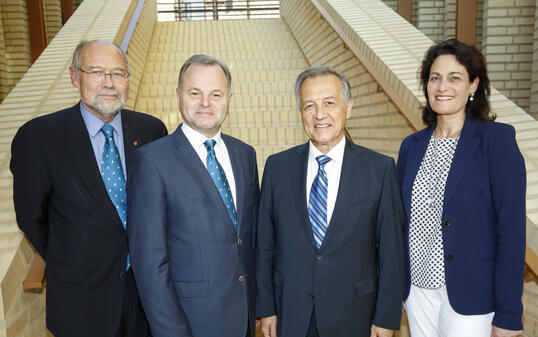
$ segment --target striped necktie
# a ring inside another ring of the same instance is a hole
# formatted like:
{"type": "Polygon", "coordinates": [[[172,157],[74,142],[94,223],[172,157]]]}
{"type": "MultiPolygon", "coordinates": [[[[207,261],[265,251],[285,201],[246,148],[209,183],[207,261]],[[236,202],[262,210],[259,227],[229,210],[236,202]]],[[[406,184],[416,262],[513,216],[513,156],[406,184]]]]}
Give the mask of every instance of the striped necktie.
{"type": "Polygon", "coordinates": [[[232,220],[235,229],[237,232],[237,217],[235,205],[233,200],[233,196],[227,179],[224,171],[222,167],[218,161],[215,153],[214,148],[216,141],[211,139],[205,141],[204,145],[207,151],[206,163],[208,171],[218,190],[221,197],[232,220]]]}
{"type": "Polygon", "coordinates": [[[309,218],[312,228],[315,242],[319,250],[322,243],[328,227],[327,220],[327,206],[328,184],[328,179],[324,167],[331,159],[331,158],[325,155],[321,155],[316,158],[319,166],[318,171],[312,185],[308,206],[309,218]]]}

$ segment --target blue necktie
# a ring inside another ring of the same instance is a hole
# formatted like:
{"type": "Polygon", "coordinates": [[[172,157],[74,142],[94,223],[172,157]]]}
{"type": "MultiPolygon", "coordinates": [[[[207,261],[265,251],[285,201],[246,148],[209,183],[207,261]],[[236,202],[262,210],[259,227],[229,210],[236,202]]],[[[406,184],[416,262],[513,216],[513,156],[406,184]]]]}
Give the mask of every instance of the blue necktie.
{"type": "Polygon", "coordinates": [[[325,155],[321,155],[316,158],[319,166],[318,172],[313,182],[310,193],[310,197],[308,206],[309,218],[313,231],[314,239],[319,250],[322,243],[328,227],[327,220],[327,205],[328,183],[328,179],[324,167],[331,159],[331,158],[325,155]]]}
{"type": "MultiPolygon", "coordinates": [[[[125,184],[125,180],[119,153],[114,141],[113,134],[114,128],[110,125],[104,124],[101,129],[106,139],[103,151],[101,165],[101,174],[108,194],[110,199],[114,205],[124,228],[126,228],[127,220],[127,210],[125,184]]],[[[128,255],[126,269],[129,269],[130,264],[130,260],[128,255]]]]}
{"type": "Polygon", "coordinates": [[[206,162],[208,171],[217,188],[231,218],[235,229],[237,232],[237,216],[232,193],[224,171],[217,159],[214,150],[215,140],[207,140],[203,143],[206,148],[207,152],[206,162]]]}

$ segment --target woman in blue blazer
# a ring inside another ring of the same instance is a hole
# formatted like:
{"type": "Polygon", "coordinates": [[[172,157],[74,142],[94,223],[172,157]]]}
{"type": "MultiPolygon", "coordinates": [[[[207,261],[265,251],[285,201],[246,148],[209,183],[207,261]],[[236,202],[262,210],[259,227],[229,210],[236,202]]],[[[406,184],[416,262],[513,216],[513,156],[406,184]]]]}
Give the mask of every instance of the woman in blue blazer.
{"type": "Polygon", "coordinates": [[[522,296],[525,249],[525,206],[526,172],[523,158],[515,141],[515,131],[512,126],[495,122],[488,101],[490,90],[484,57],[476,48],[451,39],[433,46],[427,51],[420,70],[420,80],[427,100],[422,117],[427,128],[409,136],[402,142],[398,162],[399,177],[407,222],[404,236],[406,251],[406,278],[403,296],[412,337],[461,337],[520,336],[522,328],[522,296]]]}

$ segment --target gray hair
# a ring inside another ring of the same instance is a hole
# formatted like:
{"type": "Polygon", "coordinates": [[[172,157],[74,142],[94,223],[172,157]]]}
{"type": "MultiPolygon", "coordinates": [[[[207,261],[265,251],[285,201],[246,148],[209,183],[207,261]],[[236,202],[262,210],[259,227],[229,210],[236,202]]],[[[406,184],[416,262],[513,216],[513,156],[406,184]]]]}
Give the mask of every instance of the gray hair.
{"type": "Polygon", "coordinates": [[[79,70],[81,65],[81,58],[82,50],[88,45],[93,43],[107,45],[115,47],[120,53],[123,57],[126,63],[127,68],[127,72],[131,73],[130,72],[130,67],[128,58],[126,54],[120,47],[113,43],[109,41],[102,39],[97,39],[93,40],[83,40],[79,43],[75,49],[71,63],[71,67],[77,71],[77,75],[79,74],[79,70]]]}
{"type": "Polygon", "coordinates": [[[299,110],[301,111],[300,89],[304,81],[309,78],[312,78],[321,76],[332,75],[336,76],[340,80],[342,87],[342,97],[346,106],[351,97],[350,84],[345,76],[328,67],[324,66],[311,66],[298,75],[296,82],[295,89],[295,93],[297,105],[299,110]]]}
{"type": "Polygon", "coordinates": [[[181,84],[185,74],[188,68],[192,65],[205,65],[209,66],[212,65],[218,65],[223,71],[228,81],[228,85],[229,95],[231,95],[231,83],[232,81],[231,74],[227,66],[221,61],[213,57],[203,54],[195,54],[188,59],[182,66],[178,78],[178,88],[181,92],[181,84]]]}

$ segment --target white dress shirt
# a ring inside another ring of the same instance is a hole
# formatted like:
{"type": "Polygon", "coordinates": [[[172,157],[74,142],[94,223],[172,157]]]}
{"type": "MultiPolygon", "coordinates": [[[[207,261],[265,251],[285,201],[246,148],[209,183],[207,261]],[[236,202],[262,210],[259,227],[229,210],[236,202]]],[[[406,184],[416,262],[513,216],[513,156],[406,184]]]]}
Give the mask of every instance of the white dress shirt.
{"type": "MultiPolygon", "coordinates": [[[[327,211],[327,225],[329,225],[332,216],[338,192],[345,146],[345,135],[340,142],[329,151],[326,155],[332,159],[324,167],[328,180],[327,211]]],[[[308,205],[313,182],[318,172],[319,166],[316,157],[323,155],[310,141],[309,146],[308,164],[306,186],[307,205],[308,205]]]]}
{"type": "MultiPolygon", "coordinates": [[[[220,129],[214,137],[210,138],[216,141],[214,149],[217,159],[224,171],[229,184],[231,188],[233,200],[237,211],[238,209],[238,205],[236,195],[236,186],[230,158],[225,144],[221,136],[221,131],[220,129]]],[[[208,138],[185,123],[182,123],[182,131],[198,155],[204,166],[207,168],[206,157],[207,159],[207,150],[204,143],[208,138]]]]}

